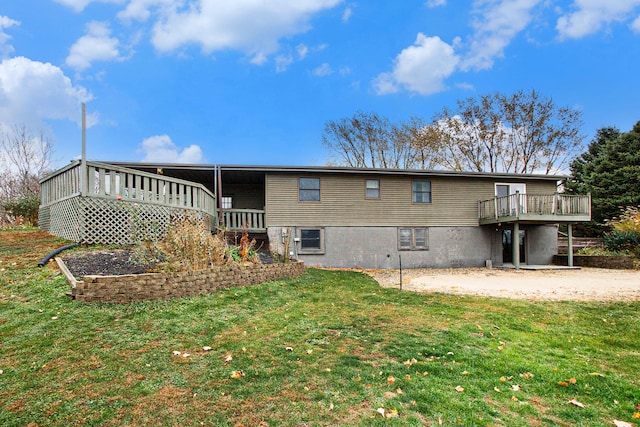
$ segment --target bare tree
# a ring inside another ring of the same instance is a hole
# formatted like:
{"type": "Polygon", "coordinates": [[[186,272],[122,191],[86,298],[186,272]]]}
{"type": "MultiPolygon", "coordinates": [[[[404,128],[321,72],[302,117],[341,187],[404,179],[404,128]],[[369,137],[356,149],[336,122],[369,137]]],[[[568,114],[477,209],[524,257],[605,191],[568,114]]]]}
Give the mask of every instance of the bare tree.
{"type": "Polygon", "coordinates": [[[399,168],[406,169],[432,167],[435,155],[433,145],[426,142],[419,142],[424,136],[424,132],[429,130],[422,119],[412,118],[407,122],[392,124],[387,118],[374,113],[357,112],[353,117],[327,122],[322,136],[323,144],[330,152],[333,164],[344,165],[352,167],[389,168],[399,168]]]}
{"type": "Polygon", "coordinates": [[[0,165],[2,169],[0,173],[0,202],[4,203],[14,201],[20,197],[38,195],[40,190],[39,181],[50,169],[53,150],[51,141],[42,131],[36,137],[26,125],[14,125],[10,130],[0,134],[0,165]]]}
{"type": "Polygon", "coordinates": [[[511,95],[497,93],[468,98],[457,102],[457,109],[452,110],[445,108],[435,116],[430,126],[431,137],[441,139],[441,154],[439,160],[445,168],[456,170],[519,173],[543,173],[547,174],[565,170],[581,146],[583,135],[579,134],[582,123],[580,111],[565,107],[557,107],[551,98],[545,98],[533,89],[530,93],[519,91],[511,95]]]}

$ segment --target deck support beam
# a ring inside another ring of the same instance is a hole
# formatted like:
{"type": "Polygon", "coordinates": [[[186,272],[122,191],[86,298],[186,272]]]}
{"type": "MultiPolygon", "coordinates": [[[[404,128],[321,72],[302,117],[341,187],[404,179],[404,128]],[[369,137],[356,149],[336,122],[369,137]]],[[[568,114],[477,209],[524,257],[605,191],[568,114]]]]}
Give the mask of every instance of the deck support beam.
{"type": "Polygon", "coordinates": [[[568,223],[567,226],[567,231],[568,251],[567,249],[568,257],[568,265],[569,267],[573,267],[573,252],[572,231],[572,223],[568,223]]]}
{"type": "Polygon", "coordinates": [[[520,236],[519,223],[515,221],[513,225],[512,240],[512,251],[513,263],[516,270],[520,270],[520,236]]]}

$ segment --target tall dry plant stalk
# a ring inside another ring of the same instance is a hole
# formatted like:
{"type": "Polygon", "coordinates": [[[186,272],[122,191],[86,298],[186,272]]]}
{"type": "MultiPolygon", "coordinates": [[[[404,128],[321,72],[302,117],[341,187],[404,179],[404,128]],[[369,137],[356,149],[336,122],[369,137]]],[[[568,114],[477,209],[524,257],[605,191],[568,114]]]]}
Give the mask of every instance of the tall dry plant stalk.
{"type": "Polygon", "coordinates": [[[194,214],[187,214],[183,219],[172,222],[165,238],[159,244],[159,248],[166,255],[165,262],[158,266],[165,270],[176,271],[188,271],[205,269],[212,266],[229,264],[231,260],[227,255],[227,245],[222,231],[212,235],[205,225],[204,219],[194,214]]]}

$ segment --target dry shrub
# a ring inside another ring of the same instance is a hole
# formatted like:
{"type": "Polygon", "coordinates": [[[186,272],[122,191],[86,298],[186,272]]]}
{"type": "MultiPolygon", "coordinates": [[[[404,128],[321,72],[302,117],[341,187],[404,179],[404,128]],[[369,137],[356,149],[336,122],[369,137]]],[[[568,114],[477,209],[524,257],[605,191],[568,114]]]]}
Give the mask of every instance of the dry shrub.
{"type": "Polygon", "coordinates": [[[173,221],[168,230],[165,238],[159,244],[159,248],[165,256],[165,261],[157,266],[166,271],[188,271],[205,269],[213,266],[229,264],[231,260],[227,255],[227,246],[222,233],[212,234],[206,226],[204,218],[194,214],[188,214],[182,219],[173,221]]]}
{"type": "Polygon", "coordinates": [[[626,207],[622,214],[617,218],[615,218],[607,222],[612,226],[615,231],[622,232],[631,232],[640,235],[640,207],[630,206],[626,207]]]}

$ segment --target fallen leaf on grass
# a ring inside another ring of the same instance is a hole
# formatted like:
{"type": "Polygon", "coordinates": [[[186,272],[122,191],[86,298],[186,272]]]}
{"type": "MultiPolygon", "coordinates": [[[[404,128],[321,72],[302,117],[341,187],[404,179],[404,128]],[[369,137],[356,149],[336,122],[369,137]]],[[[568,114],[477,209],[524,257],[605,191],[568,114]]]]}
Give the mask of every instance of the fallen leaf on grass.
{"type": "Polygon", "coordinates": [[[633,427],[633,425],[634,424],[623,421],[615,420],[614,418],[613,422],[616,427],[633,427]]]}
{"type": "Polygon", "coordinates": [[[225,363],[230,363],[233,359],[232,355],[230,354],[228,355],[227,355],[225,359],[225,363]]]}
{"type": "Polygon", "coordinates": [[[378,413],[384,418],[393,418],[398,417],[398,412],[396,409],[392,409],[386,410],[383,408],[379,408],[375,411],[378,413]]]}
{"type": "Polygon", "coordinates": [[[212,347],[208,346],[203,346],[203,351],[208,351],[212,350],[212,347]]]}
{"type": "Polygon", "coordinates": [[[576,384],[577,382],[577,380],[573,377],[571,378],[567,381],[571,384],[576,384]]]}
{"type": "Polygon", "coordinates": [[[568,402],[568,403],[575,406],[582,408],[585,408],[585,405],[575,399],[573,399],[568,402]]]}
{"type": "Polygon", "coordinates": [[[569,384],[567,382],[563,381],[559,381],[557,384],[560,386],[564,387],[568,387],[569,384]]]}
{"type": "Polygon", "coordinates": [[[174,351],[171,353],[175,356],[180,356],[181,354],[181,352],[179,351],[174,351]]]}
{"type": "MultiPolygon", "coordinates": [[[[633,416],[631,417],[634,419],[640,419],[640,412],[634,412],[633,416]]],[[[1,374],[1,369],[0,372],[1,374]]]]}
{"type": "Polygon", "coordinates": [[[591,372],[593,373],[589,373],[589,375],[594,376],[600,377],[604,377],[605,375],[598,372],[591,372]]]}
{"type": "Polygon", "coordinates": [[[455,389],[456,391],[461,392],[461,393],[465,391],[465,389],[461,386],[456,386],[455,389]]]}
{"type": "Polygon", "coordinates": [[[520,386],[519,384],[515,384],[511,386],[511,390],[514,391],[520,391],[520,386]]]}
{"type": "Polygon", "coordinates": [[[291,347],[286,347],[285,350],[288,351],[293,352],[293,348],[291,347]]]}
{"type": "Polygon", "coordinates": [[[402,363],[406,366],[409,367],[418,362],[417,361],[415,358],[413,358],[411,359],[409,361],[409,359],[402,363]]]}
{"type": "Polygon", "coordinates": [[[189,353],[184,353],[181,355],[183,358],[187,358],[191,356],[191,354],[189,353]]]}
{"type": "Polygon", "coordinates": [[[393,385],[395,383],[396,379],[394,376],[390,376],[387,378],[387,382],[391,385],[393,385]]]}
{"type": "Polygon", "coordinates": [[[232,371],[230,378],[234,379],[238,379],[243,377],[246,375],[241,371],[232,371]]]}
{"type": "Polygon", "coordinates": [[[525,379],[530,379],[534,377],[534,374],[530,372],[523,372],[525,373],[520,373],[520,377],[524,378],[525,379]]]}
{"type": "Polygon", "coordinates": [[[498,387],[494,387],[494,391],[500,393],[501,391],[498,387]]]}

